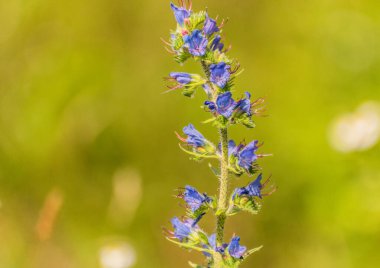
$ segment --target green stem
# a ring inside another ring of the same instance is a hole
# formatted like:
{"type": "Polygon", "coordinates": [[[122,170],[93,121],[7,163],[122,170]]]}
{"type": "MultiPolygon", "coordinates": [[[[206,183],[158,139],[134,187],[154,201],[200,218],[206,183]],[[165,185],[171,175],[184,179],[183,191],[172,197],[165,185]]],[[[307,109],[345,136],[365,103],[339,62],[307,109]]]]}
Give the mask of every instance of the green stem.
{"type": "MultiPolygon", "coordinates": [[[[221,148],[221,152],[220,167],[221,171],[219,179],[219,193],[217,213],[216,236],[217,246],[222,246],[223,242],[224,234],[224,229],[226,218],[226,213],[228,186],[228,135],[227,128],[221,128],[219,129],[221,148]]],[[[224,267],[222,258],[220,254],[215,258],[215,268],[219,268],[224,267]]]]}
{"type": "Polygon", "coordinates": [[[226,217],[227,198],[228,184],[228,137],[227,128],[221,128],[219,129],[221,148],[221,156],[220,165],[221,171],[219,181],[220,181],[219,190],[218,207],[217,212],[218,210],[217,223],[217,242],[219,246],[223,244],[224,226],[225,221],[226,217]]]}
{"type": "MultiPolygon", "coordinates": [[[[219,189],[219,194],[217,207],[216,238],[216,243],[218,247],[222,246],[223,242],[224,234],[224,229],[226,218],[227,203],[228,183],[228,173],[229,175],[228,166],[228,132],[226,127],[218,128],[220,139],[221,149],[220,166],[219,189]]],[[[223,259],[221,254],[214,252],[214,268],[220,268],[224,267],[223,259]]],[[[209,68],[205,61],[201,61],[202,66],[205,73],[208,78],[210,77],[209,68]]],[[[214,102],[216,101],[217,95],[217,89],[210,83],[213,89],[212,97],[214,102]]]]}

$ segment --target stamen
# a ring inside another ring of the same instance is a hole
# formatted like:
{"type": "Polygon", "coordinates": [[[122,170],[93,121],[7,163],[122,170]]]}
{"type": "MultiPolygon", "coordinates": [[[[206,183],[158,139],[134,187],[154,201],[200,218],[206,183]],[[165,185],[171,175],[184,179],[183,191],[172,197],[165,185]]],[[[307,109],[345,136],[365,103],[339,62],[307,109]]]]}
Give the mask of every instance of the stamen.
{"type": "Polygon", "coordinates": [[[171,46],[171,44],[163,38],[161,36],[160,39],[164,44],[171,46]]]}
{"type": "Polygon", "coordinates": [[[176,132],[175,133],[175,134],[179,140],[181,140],[183,142],[187,142],[187,139],[186,139],[181,136],[176,132]]]}
{"type": "Polygon", "coordinates": [[[270,192],[262,194],[262,196],[269,196],[273,194],[275,192],[276,192],[278,188],[276,187],[274,187],[270,192]]]}
{"type": "Polygon", "coordinates": [[[170,86],[166,86],[170,89],[161,93],[162,94],[166,94],[167,93],[175,90],[182,87],[182,85],[177,85],[172,87],[170,86]]]}
{"type": "Polygon", "coordinates": [[[164,49],[171,54],[173,54],[173,55],[177,53],[174,51],[175,50],[170,49],[165,46],[164,45],[164,49]]]}
{"type": "Polygon", "coordinates": [[[226,19],[223,19],[219,27],[220,29],[224,27],[229,20],[228,16],[226,19]]]}
{"type": "Polygon", "coordinates": [[[226,53],[228,52],[232,49],[232,45],[229,45],[228,48],[227,48],[222,52],[226,53]]]}
{"type": "Polygon", "coordinates": [[[273,156],[273,154],[260,154],[256,155],[260,158],[261,158],[269,156],[273,156]]]}
{"type": "Polygon", "coordinates": [[[251,102],[251,107],[257,106],[265,102],[265,99],[264,98],[260,98],[256,100],[252,103],[251,102]]]}
{"type": "Polygon", "coordinates": [[[262,187],[266,187],[265,186],[270,180],[272,176],[271,174],[265,181],[266,182],[262,183],[262,187]]]}
{"type": "Polygon", "coordinates": [[[174,236],[174,232],[173,232],[169,230],[165,227],[161,227],[162,231],[162,233],[166,236],[170,236],[171,238],[175,238],[174,236]]]}
{"type": "Polygon", "coordinates": [[[163,79],[166,81],[176,81],[175,78],[169,77],[164,77],[163,79]]]}
{"type": "Polygon", "coordinates": [[[231,70],[231,74],[233,74],[237,72],[240,67],[240,63],[236,63],[236,66],[233,66],[235,67],[231,70]]]}
{"type": "Polygon", "coordinates": [[[183,194],[176,194],[178,195],[174,195],[171,197],[179,198],[183,198],[183,194]]]}
{"type": "Polygon", "coordinates": [[[178,203],[179,207],[186,209],[188,209],[190,208],[186,205],[184,205],[180,203],[178,203]]]}
{"type": "Polygon", "coordinates": [[[256,147],[259,148],[263,146],[264,144],[264,142],[262,142],[258,144],[257,143],[256,147]]]}

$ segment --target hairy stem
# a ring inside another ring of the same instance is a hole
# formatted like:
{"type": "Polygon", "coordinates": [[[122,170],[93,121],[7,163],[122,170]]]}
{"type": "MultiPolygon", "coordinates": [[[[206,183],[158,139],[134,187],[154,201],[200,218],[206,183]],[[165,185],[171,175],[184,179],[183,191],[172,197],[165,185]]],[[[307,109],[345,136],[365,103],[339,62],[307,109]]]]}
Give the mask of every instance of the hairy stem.
{"type": "Polygon", "coordinates": [[[228,135],[227,128],[221,128],[219,129],[221,148],[221,156],[220,165],[221,171],[219,181],[220,181],[219,190],[218,206],[217,227],[217,242],[220,246],[223,243],[224,225],[226,217],[226,205],[227,201],[228,181],[228,135]]]}
{"type": "MultiPolygon", "coordinates": [[[[224,234],[224,227],[226,219],[226,209],[228,186],[228,135],[227,128],[220,128],[219,131],[221,147],[221,154],[220,167],[221,171],[219,179],[219,193],[217,214],[216,237],[217,246],[222,246],[223,242],[224,234]]],[[[223,267],[223,261],[220,254],[215,258],[215,268],[223,267]]]]}
{"type": "MultiPolygon", "coordinates": [[[[228,186],[228,151],[228,132],[226,127],[218,128],[220,138],[221,150],[220,167],[219,188],[219,192],[217,212],[216,233],[216,243],[218,247],[222,246],[223,242],[224,234],[224,227],[226,219],[227,200],[228,186]]],[[[215,253],[214,258],[214,268],[221,268],[224,266],[222,257],[220,253],[215,253]]],[[[210,75],[209,66],[203,61],[201,61],[202,67],[208,79],[209,79],[210,75]]],[[[210,85],[213,89],[212,97],[214,102],[216,101],[217,95],[217,91],[211,82],[210,85]]]]}

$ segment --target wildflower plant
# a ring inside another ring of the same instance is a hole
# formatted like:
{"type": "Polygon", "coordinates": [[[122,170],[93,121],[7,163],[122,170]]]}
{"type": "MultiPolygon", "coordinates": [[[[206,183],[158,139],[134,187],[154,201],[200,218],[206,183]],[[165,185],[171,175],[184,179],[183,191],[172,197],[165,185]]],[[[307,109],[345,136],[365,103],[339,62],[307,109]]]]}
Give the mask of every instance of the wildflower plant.
{"type": "Polygon", "coordinates": [[[168,240],[184,248],[201,252],[205,257],[205,262],[201,265],[190,263],[190,267],[237,267],[251,254],[261,249],[261,246],[252,249],[248,249],[240,244],[240,237],[235,235],[225,242],[224,233],[224,227],[227,218],[243,211],[256,214],[260,211],[263,197],[270,195],[276,189],[272,186],[268,186],[269,178],[264,180],[257,160],[267,155],[259,153],[262,144],[255,140],[248,143],[242,142],[238,143],[228,138],[228,128],[232,125],[242,125],[249,128],[256,127],[252,117],[264,113],[263,98],[251,102],[251,95],[248,91],[240,98],[233,97],[234,81],[239,74],[239,64],[235,59],[231,59],[227,54],[229,50],[222,41],[222,32],[225,20],[219,23],[205,11],[192,12],[191,1],[185,2],[181,0],[178,5],[171,3],[171,7],[177,24],[176,29],[170,33],[170,41],[166,42],[167,50],[173,54],[176,61],[181,64],[191,59],[199,62],[205,74],[193,74],[182,72],[172,72],[167,79],[169,83],[169,91],[181,89],[184,96],[191,97],[199,90],[205,92],[204,110],[212,116],[204,122],[218,128],[220,141],[216,144],[207,139],[191,124],[183,127],[183,134],[176,133],[180,143],[180,148],[196,160],[209,159],[216,159],[219,163],[218,170],[209,165],[219,181],[218,196],[211,196],[200,192],[192,186],[186,186],[179,190],[177,197],[182,198],[186,204],[186,215],[180,218],[174,217],[171,221],[173,231],[166,230],[168,240]],[[213,213],[216,218],[216,227],[214,234],[207,234],[199,225],[205,213],[213,213]],[[231,175],[239,177],[244,174],[254,177],[253,181],[245,186],[229,191],[228,186],[231,175]]]}

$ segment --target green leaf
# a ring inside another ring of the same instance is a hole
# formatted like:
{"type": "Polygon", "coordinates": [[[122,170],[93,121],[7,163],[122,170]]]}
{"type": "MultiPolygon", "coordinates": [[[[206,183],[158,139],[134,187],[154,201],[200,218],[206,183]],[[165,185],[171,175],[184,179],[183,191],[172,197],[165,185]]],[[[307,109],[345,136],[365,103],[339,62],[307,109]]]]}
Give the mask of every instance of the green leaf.
{"type": "Polygon", "coordinates": [[[210,123],[215,121],[217,119],[214,117],[211,118],[206,120],[201,123],[205,123],[204,124],[210,123]]]}

